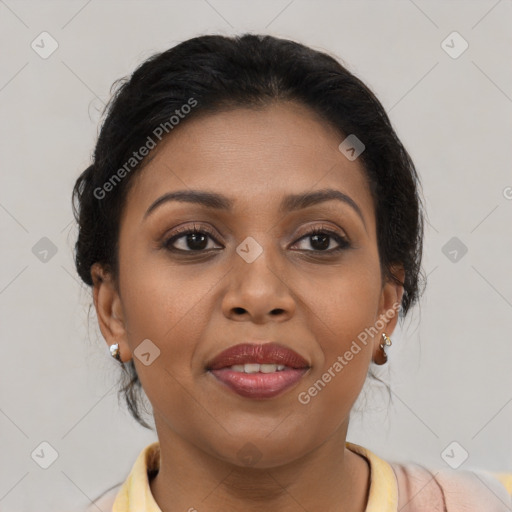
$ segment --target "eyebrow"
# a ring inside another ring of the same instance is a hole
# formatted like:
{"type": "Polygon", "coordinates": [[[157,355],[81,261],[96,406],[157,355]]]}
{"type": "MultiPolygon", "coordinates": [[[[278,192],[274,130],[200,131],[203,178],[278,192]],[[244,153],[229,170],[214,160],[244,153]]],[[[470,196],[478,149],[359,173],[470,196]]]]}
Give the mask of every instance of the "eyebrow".
{"type": "MultiPolygon", "coordinates": [[[[218,193],[198,190],[180,190],[167,193],[158,198],[148,208],[144,215],[144,219],[150,215],[153,211],[163,204],[172,201],[182,202],[195,204],[217,210],[232,210],[235,201],[228,197],[218,193]]],[[[326,201],[337,200],[348,205],[358,214],[366,228],[365,220],[360,208],[354,200],[346,194],[336,189],[323,189],[315,191],[289,195],[284,198],[280,205],[279,211],[283,213],[295,211],[309,207],[326,201]]]]}

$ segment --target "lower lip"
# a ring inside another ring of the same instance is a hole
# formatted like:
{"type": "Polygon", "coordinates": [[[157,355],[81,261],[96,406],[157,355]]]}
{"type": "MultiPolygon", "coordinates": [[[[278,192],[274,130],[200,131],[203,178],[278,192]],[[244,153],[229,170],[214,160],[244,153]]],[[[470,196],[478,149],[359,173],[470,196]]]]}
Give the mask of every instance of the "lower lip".
{"type": "Polygon", "coordinates": [[[250,374],[234,371],[228,368],[224,368],[217,370],[211,370],[211,373],[220,381],[225,384],[239,395],[250,398],[258,399],[271,398],[280,394],[295,385],[302,377],[307,372],[307,368],[299,369],[290,369],[277,372],[266,373],[256,373],[250,374]]]}

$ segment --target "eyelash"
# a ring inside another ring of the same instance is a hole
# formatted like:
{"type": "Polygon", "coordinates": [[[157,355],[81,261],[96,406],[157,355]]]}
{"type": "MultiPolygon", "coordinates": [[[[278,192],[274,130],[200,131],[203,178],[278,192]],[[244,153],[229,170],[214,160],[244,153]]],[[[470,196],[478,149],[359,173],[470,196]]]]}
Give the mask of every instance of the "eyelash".
{"type": "MultiPolygon", "coordinates": [[[[193,228],[188,227],[182,228],[178,228],[172,236],[166,239],[162,244],[163,247],[170,252],[179,253],[204,253],[212,250],[213,249],[193,250],[188,250],[178,249],[171,247],[172,243],[189,234],[206,234],[216,243],[220,245],[216,240],[216,236],[208,227],[196,227],[195,224],[193,228]]],[[[331,229],[317,226],[301,236],[297,241],[320,234],[326,235],[333,239],[339,244],[337,248],[326,250],[305,250],[305,252],[313,253],[328,254],[330,255],[348,249],[351,245],[347,238],[342,236],[331,229]]]]}

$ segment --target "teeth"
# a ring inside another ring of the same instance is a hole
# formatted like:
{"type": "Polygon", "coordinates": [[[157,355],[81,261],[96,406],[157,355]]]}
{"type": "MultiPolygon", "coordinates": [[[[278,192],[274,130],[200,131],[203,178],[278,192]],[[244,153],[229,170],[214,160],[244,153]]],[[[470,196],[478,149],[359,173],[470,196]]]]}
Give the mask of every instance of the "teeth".
{"type": "Polygon", "coordinates": [[[286,367],[285,365],[277,364],[263,364],[249,363],[251,364],[237,365],[233,365],[230,367],[233,371],[246,373],[251,374],[260,372],[263,373],[270,373],[278,371],[283,371],[286,367]]]}
{"type": "Polygon", "coordinates": [[[254,373],[258,373],[260,369],[260,365],[258,364],[246,364],[245,363],[244,368],[245,373],[249,373],[250,374],[254,373]]]}
{"type": "Polygon", "coordinates": [[[269,373],[277,371],[277,365],[275,364],[261,364],[260,367],[260,371],[263,373],[269,373]]]}

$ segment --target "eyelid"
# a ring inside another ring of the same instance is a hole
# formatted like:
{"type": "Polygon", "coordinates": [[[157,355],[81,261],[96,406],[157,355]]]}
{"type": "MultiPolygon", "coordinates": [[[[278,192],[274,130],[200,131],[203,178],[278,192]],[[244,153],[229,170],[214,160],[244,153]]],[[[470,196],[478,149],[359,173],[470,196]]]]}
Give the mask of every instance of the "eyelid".
{"type": "Polygon", "coordinates": [[[215,230],[206,225],[200,224],[193,222],[192,225],[189,224],[175,228],[169,232],[168,230],[162,237],[163,243],[167,245],[170,241],[179,239],[180,238],[191,232],[203,232],[210,236],[215,243],[220,244],[218,240],[218,236],[215,230]]]}
{"type": "Polygon", "coordinates": [[[301,235],[293,235],[301,237],[310,234],[311,232],[320,231],[318,230],[334,233],[340,237],[344,237],[348,239],[348,236],[345,231],[340,227],[336,225],[326,224],[325,221],[316,221],[321,223],[320,224],[316,223],[311,223],[306,227],[298,231],[304,233],[301,235]]]}

